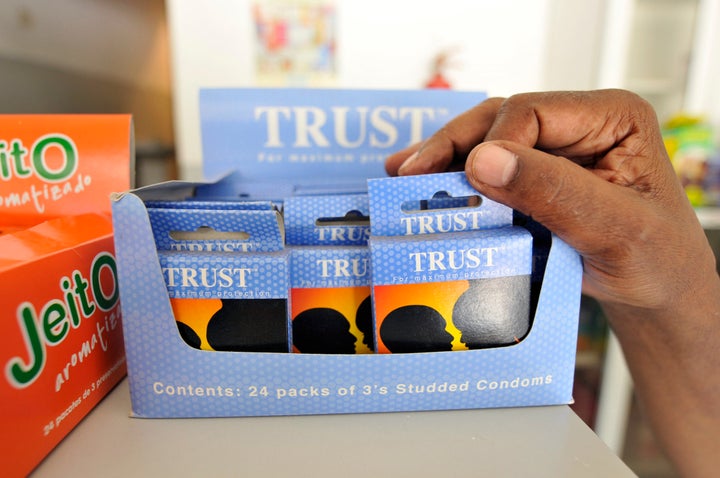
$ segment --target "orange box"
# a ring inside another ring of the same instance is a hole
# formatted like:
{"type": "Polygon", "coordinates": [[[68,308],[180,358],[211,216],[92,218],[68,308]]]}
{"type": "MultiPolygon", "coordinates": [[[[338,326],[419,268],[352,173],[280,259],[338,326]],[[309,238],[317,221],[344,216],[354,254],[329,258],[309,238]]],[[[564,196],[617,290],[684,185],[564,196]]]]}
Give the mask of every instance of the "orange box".
{"type": "Polygon", "coordinates": [[[128,115],[0,115],[0,297],[0,362],[3,374],[0,383],[0,441],[5,459],[3,476],[26,476],[123,377],[126,371],[109,194],[130,187],[133,164],[132,118],[128,115]]]}

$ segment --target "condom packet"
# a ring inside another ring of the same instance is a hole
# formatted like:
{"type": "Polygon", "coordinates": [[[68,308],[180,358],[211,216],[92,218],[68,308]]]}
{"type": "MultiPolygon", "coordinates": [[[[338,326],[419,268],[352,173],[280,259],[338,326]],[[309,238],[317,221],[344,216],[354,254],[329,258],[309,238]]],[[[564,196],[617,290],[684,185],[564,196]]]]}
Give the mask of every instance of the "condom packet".
{"type": "Polygon", "coordinates": [[[148,207],[147,211],[158,253],[158,258],[179,333],[186,344],[201,350],[244,352],[290,352],[290,330],[287,317],[289,308],[288,285],[289,264],[287,252],[284,247],[282,220],[279,211],[273,208],[256,209],[255,203],[244,211],[240,203],[233,209],[222,208],[212,209],[205,203],[202,209],[184,208],[177,204],[169,207],[148,207]]]}
{"type": "Polygon", "coordinates": [[[290,252],[291,272],[290,286],[293,350],[299,353],[354,354],[370,353],[374,351],[374,342],[370,300],[370,260],[367,242],[370,230],[368,194],[325,194],[290,197],[284,201],[284,214],[288,248],[290,252]]]}
{"type": "Polygon", "coordinates": [[[455,351],[506,346],[519,343],[530,330],[530,308],[533,237],[527,229],[513,225],[513,210],[482,196],[466,181],[464,173],[441,174],[369,180],[370,207],[372,219],[370,245],[373,280],[372,290],[375,333],[378,353],[391,353],[455,351]]]}

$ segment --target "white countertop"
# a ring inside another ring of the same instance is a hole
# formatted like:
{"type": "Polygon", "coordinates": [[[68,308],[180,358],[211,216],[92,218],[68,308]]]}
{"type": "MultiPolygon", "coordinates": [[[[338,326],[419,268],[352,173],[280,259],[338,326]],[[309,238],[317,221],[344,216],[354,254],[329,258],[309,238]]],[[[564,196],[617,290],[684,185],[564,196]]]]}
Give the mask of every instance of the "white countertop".
{"type": "Polygon", "coordinates": [[[126,378],[37,468],[32,477],[62,477],[223,476],[362,477],[406,476],[571,477],[618,477],[635,476],[567,406],[479,410],[342,415],[207,419],[142,419],[129,417],[130,403],[128,382],[126,378]]]}

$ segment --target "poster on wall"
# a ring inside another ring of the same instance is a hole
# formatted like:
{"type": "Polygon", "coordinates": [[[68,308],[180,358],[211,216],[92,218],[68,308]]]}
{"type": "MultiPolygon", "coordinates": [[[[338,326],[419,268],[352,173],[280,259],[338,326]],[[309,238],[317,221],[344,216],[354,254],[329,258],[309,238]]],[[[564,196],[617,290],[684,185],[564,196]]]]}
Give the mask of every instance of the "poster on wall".
{"type": "Polygon", "coordinates": [[[330,0],[257,0],[252,4],[255,35],[255,61],[256,81],[259,86],[334,86],[337,77],[336,38],[336,11],[334,1],[330,0]]]}

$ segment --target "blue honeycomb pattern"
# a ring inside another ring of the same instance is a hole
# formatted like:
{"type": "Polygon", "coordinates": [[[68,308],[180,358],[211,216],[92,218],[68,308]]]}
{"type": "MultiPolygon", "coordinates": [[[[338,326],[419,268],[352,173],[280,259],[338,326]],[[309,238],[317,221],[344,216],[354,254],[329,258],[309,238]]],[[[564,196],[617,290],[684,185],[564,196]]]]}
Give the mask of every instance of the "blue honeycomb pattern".
{"type": "Polygon", "coordinates": [[[220,251],[228,244],[232,246],[233,250],[263,252],[280,250],[284,245],[284,239],[280,226],[278,213],[273,210],[216,210],[169,208],[149,208],[147,209],[158,250],[186,250],[194,246],[193,250],[211,250],[220,251]],[[196,232],[203,228],[209,228],[220,233],[243,233],[247,235],[245,239],[232,240],[224,239],[180,240],[173,237],[173,231],[196,232]]]}
{"type": "Polygon", "coordinates": [[[158,256],[170,297],[185,298],[286,298],[288,294],[288,278],[289,260],[287,250],[264,253],[245,253],[239,254],[195,252],[191,254],[173,251],[158,251],[158,256]],[[193,277],[189,284],[185,284],[183,270],[204,271],[204,273],[193,277]]]}
{"type": "Polygon", "coordinates": [[[197,209],[220,210],[267,210],[274,209],[274,204],[269,201],[254,201],[246,200],[246,201],[234,199],[232,200],[229,199],[225,200],[198,200],[166,201],[161,200],[153,201],[146,201],[145,203],[147,208],[182,209],[197,209]]]}
{"type": "Polygon", "coordinates": [[[370,285],[371,276],[370,252],[367,246],[334,246],[328,247],[306,246],[289,246],[291,266],[290,271],[290,283],[293,288],[314,287],[354,287],[370,285]]]}
{"type": "Polygon", "coordinates": [[[446,276],[452,273],[462,274],[464,279],[478,279],[530,274],[532,267],[532,238],[529,232],[523,228],[509,226],[492,230],[483,230],[445,235],[440,234],[396,237],[390,236],[371,237],[370,244],[373,265],[373,283],[380,284],[429,282],[449,280],[446,276]],[[428,268],[428,254],[448,256],[450,251],[454,251],[453,260],[447,259],[445,263],[454,262],[458,267],[454,268],[449,264],[442,264],[445,268],[428,268]],[[464,252],[475,250],[474,256],[477,260],[461,259],[464,252]],[[494,249],[491,260],[487,252],[478,249],[494,249]],[[423,270],[415,270],[418,265],[425,266],[423,270]]]}
{"type": "Polygon", "coordinates": [[[340,194],[332,195],[296,196],[288,198],[284,201],[284,208],[283,212],[287,245],[307,245],[320,244],[343,245],[366,245],[369,234],[369,224],[357,225],[320,225],[317,220],[333,218],[334,219],[344,218],[349,212],[356,212],[364,216],[369,216],[369,200],[367,194],[340,194]]]}
{"type": "Polygon", "coordinates": [[[367,180],[370,202],[371,232],[373,236],[398,236],[423,233],[414,228],[409,232],[409,224],[417,225],[420,220],[418,216],[422,215],[424,220],[432,219],[431,224],[448,224],[449,215],[462,212],[470,219],[465,226],[467,230],[497,227],[512,224],[512,210],[506,206],[481,196],[467,181],[465,173],[458,172],[415,176],[371,179],[367,180]],[[414,212],[403,212],[404,204],[412,204],[426,201],[431,205],[435,193],[447,193],[451,198],[480,197],[481,203],[475,207],[447,209],[431,209],[414,212]]]}

